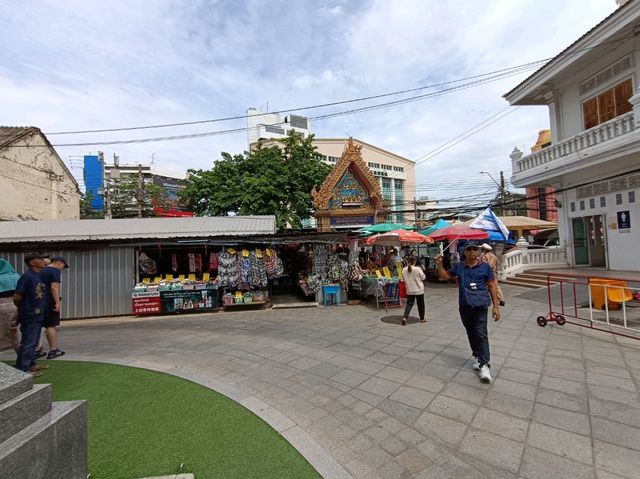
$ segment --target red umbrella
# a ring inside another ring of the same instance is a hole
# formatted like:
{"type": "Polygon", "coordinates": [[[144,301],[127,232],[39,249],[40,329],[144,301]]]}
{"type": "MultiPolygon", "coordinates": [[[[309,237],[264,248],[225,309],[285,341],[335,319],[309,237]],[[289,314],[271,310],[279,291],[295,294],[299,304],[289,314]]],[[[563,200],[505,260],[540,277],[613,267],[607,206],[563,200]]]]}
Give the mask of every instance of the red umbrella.
{"type": "Polygon", "coordinates": [[[483,230],[470,228],[466,225],[459,224],[455,224],[450,226],[437,230],[428,235],[428,237],[435,241],[442,241],[447,240],[451,241],[458,240],[476,240],[485,239],[489,236],[487,232],[483,230]]]}
{"type": "Polygon", "coordinates": [[[427,236],[426,236],[414,231],[402,230],[401,229],[375,235],[365,240],[365,244],[370,245],[380,245],[393,246],[401,244],[431,244],[435,241],[427,236]]]}

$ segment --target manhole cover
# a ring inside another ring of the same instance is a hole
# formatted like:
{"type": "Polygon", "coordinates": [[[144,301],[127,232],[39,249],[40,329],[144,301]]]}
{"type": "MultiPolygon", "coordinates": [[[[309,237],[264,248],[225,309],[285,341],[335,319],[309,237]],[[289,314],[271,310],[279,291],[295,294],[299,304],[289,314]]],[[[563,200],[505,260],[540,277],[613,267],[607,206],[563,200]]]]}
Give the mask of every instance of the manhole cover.
{"type": "MultiPolygon", "coordinates": [[[[381,318],[381,321],[390,324],[394,324],[401,325],[402,317],[401,315],[393,315],[391,316],[386,316],[381,318]]],[[[414,324],[419,323],[419,319],[420,318],[411,316],[407,318],[407,323],[410,324],[414,324]]]]}

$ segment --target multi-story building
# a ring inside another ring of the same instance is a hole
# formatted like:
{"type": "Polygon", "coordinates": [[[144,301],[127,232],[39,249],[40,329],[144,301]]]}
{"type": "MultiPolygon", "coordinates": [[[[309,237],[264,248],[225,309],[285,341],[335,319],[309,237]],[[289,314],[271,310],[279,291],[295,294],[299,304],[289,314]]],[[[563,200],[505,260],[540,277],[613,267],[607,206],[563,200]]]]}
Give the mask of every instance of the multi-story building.
{"type": "Polygon", "coordinates": [[[504,96],[511,105],[543,105],[549,108],[551,145],[525,156],[516,148],[511,155],[513,175],[511,181],[517,187],[552,188],[556,189],[560,242],[565,248],[569,264],[577,266],[592,266],[623,270],[640,270],[640,256],[635,254],[640,238],[640,210],[638,203],[640,183],[640,94],[636,93],[640,76],[640,44],[637,37],[640,26],[640,1],[621,2],[620,7],[504,96]]]}
{"type": "MultiPolygon", "coordinates": [[[[84,163],[84,178],[86,191],[91,191],[92,195],[91,207],[96,211],[105,211],[108,199],[105,193],[108,187],[111,195],[112,206],[117,206],[112,202],[117,201],[117,196],[113,194],[114,185],[118,181],[130,179],[139,179],[144,185],[151,184],[164,189],[164,205],[153,205],[153,216],[193,216],[192,212],[184,211],[178,206],[179,202],[178,192],[185,187],[183,179],[177,178],[159,173],[153,170],[150,165],[134,164],[123,164],[119,162],[117,157],[114,157],[114,164],[105,164],[102,154],[85,156],[84,163]]],[[[132,198],[132,204],[125,209],[128,216],[137,216],[137,211],[132,198]]]]}
{"type": "Polygon", "coordinates": [[[260,112],[254,108],[247,109],[247,122],[248,144],[249,146],[261,139],[285,138],[290,131],[294,131],[306,138],[310,132],[309,118],[291,114],[284,116],[277,113],[260,112]]]}
{"type": "MultiPolygon", "coordinates": [[[[541,187],[530,187],[526,188],[527,216],[547,221],[554,222],[558,222],[557,205],[558,202],[555,194],[555,190],[552,187],[545,186],[541,187]]],[[[551,145],[551,132],[549,129],[539,130],[537,141],[531,149],[532,154],[551,145]]]]}
{"type": "MultiPolygon", "coordinates": [[[[400,223],[407,222],[412,224],[416,221],[415,206],[416,187],[415,172],[415,162],[396,154],[354,138],[353,143],[360,146],[362,158],[379,183],[382,191],[382,196],[390,211],[387,221],[400,223]]],[[[340,158],[347,144],[348,138],[314,138],[313,143],[325,163],[334,166],[340,158]]],[[[261,138],[259,142],[264,148],[275,144],[274,139],[267,139],[261,138]]],[[[258,142],[249,145],[252,149],[258,142]]],[[[308,225],[313,226],[313,221],[308,225]]]]}
{"type": "Polygon", "coordinates": [[[76,180],[43,133],[37,127],[0,127],[0,221],[78,219],[79,215],[80,189],[76,180]]]}

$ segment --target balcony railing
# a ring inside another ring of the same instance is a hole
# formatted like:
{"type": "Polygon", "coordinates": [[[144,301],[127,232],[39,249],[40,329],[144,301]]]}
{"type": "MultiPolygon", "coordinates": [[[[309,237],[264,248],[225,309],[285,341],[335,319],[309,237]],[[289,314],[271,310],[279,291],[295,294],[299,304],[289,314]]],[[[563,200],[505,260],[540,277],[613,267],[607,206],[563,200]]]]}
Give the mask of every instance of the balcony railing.
{"type": "Polygon", "coordinates": [[[613,119],[589,129],[579,134],[545,148],[532,154],[523,157],[513,162],[513,173],[516,175],[541,165],[549,163],[566,156],[624,135],[631,132],[635,129],[633,112],[629,112],[613,119]]]}

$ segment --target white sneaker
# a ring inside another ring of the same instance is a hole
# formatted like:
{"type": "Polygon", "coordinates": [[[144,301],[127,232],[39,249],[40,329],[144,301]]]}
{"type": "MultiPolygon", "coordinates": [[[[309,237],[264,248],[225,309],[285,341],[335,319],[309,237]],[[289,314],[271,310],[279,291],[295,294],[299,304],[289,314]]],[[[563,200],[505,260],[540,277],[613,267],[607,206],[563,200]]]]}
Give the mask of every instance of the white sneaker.
{"type": "Polygon", "coordinates": [[[491,383],[492,379],[489,367],[486,365],[482,365],[480,369],[479,376],[480,380],[486,382],[491,383]]]}
{"type": "Polygon", "coordinates": [[[473,358],[474,360],[473,366],[473,370],[478,371],[479,371],[481,366],[477,357],[474,356],[473,358]]]}

